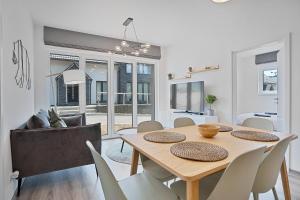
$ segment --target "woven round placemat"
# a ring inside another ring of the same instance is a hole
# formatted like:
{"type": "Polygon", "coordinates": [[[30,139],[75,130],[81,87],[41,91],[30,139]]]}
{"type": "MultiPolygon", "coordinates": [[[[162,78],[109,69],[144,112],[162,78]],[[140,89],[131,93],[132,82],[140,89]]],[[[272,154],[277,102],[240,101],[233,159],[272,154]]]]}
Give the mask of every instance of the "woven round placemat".
{"type": "Polygon", "coordinates": [[[144,139],[151,142],[162,143],[174,143],[184,141],[186,138],[187,137],[183,134],[172,132],[161,131],[157,132],[152,132],[144,135],[144,139]]]}
{"type": "Polygon", "coordinates": [[[225,159],[228,155],[228,151],[225,149],[217,145],[212,144],[203,142],[180,142],[182,143],[175,144],[171,146],[170,150],[172,154],[178,157],[193,160],[206,162],[210,162],[219,161],[225,159]]]}
{"type": "Polygon", "coordinates": [[[232,136],[247,140],[257,141],[268,142],[278,141],[279,139],[279,137],[273,134],[265,132],[254,131],[244,130],[237,130],[237,131],[230,132],[232,136]]]}
{"type": "Polygon", "coordinates": [[[219,124],[220,128],[219,132],[228,132],[233,131],[233,128],[229,126],[220,125],[219,124]]]}

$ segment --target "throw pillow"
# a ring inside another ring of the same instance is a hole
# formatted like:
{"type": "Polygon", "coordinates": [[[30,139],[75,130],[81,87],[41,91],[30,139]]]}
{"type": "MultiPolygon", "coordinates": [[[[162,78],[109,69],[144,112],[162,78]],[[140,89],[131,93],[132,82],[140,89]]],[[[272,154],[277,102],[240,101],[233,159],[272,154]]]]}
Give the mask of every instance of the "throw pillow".
{"type": "Polygon", "coordinates": [[[50,124],[48,118],[44,115],[39,112],[39,113],[36,114],[36,118],[37,117],[41,120],[43,121],[43,125],[45,128],[49,128],[50,126],[50,124]]]}
{"type": "Polygon", "coordinates": [[[55,122],[60,120],[60,119],[58,115],[54,110],[55,109],[52,109],[48,111],[49,119],[50,124],[55,123],[55,122]]]}
{"type": "Polygon", "coordinates": [[[67,127],[66,123],[61,119],[52,124],[50,125],[54,128],[63,128],[67,127]]]}
{"type": "Polygon", "coordinates": [[[30,129],[45,128],[49,128],[45,125],[44,121],[35,115],[33,115],[27,122],[27,128],[30,129]]]}

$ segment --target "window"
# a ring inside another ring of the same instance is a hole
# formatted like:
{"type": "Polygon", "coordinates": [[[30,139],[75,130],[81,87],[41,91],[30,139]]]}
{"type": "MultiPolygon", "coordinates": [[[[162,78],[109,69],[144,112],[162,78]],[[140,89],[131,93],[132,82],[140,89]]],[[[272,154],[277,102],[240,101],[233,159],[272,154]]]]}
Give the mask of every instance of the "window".
{"type": "Polygon", "coordinates": [[[78,56],[59,54],[50,53],[50,74],[53,74],[50,78],[50,105],[55,106],[55,103],[59,108],[59,113],[63,114],[68,112],[68,108],[65,106],[73,106],[75,111],[79,112],[79,85],[65,85],[64,82],[63,76],[61,73],[67,70],[79,69],[79,58],[78,56]]]}
{"type": "Polygon", "coordinates": [[[139,82],[137,86],[138,103],[141,104],[149,104],[149,98],[150,88],[150,84],[146,82],[139,82]]]}
{"type": "Polygon", "coordinates": [[[145,74],[146,75],[151,74],[151,67],[148,65],[139,63],[138,66],[137,73],[140,74],[145,74]]]}
{"type": "Polygon", "coordinates": [[[126,85],[126,98],[125,99],[126,103],[127,103],[131,104],[132,102],[132,82],[127,82],[126,85]]]}
{"type": "Polygon", "coordinates": [[[76,85],[67,85],[66,98],[67,96],[66,100],[66,104],[70,104],[75,103],[77,104],[79,100],[79,89],[78,84],[76,85]]]}
{"type": "Polygon", "coordinates": [[[258,93],[261,95],[276,95],[277,93],[277,85],[278,73],[276,68],[264,68],[259,71],[259,89],[258,93]]]}
{"type": "Polygon", "coordinates": [[[126,64],[126,72],[127,74],[131,74],[132,72],[132,68],[131,64],[126,64]]]}
{"type": "Polygon", "coordinates": [[[96,88],[97,100],[97,104],[102,103],[107,103],[107,81],[96,81],[96,88]]]}

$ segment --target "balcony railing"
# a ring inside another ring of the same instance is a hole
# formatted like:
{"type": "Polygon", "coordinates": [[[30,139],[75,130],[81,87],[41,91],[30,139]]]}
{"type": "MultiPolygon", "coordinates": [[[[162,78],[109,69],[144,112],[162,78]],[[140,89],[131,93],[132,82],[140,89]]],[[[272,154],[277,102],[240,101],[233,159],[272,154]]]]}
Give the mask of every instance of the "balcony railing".
{"type": "MultiPolygon", "coordinates": [[[[121,105],[132,104],[132,93],[114,93],[115,104],[121,105]]],[[[143,105],[147,104],[150,105],[151,103],[150,96],[151,98],[151,93],[137,93],[137,101],[138,105],[143,105]]],[[[107,98],[108,92],[97,92],[96,95],[96,100],[97,104],[105,103],[107,102],[107,98]]]]}

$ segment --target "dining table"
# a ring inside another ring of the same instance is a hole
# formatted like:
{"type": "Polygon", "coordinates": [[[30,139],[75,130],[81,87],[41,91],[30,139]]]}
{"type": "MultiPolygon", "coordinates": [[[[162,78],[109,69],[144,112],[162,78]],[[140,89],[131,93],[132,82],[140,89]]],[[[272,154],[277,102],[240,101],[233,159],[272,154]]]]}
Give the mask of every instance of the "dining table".
{"type": "MultiPolygon", "coordinates": [[[[122,136],[122,139],[127,143],[133,147],[131,167],[130,175],[133,175],[137,173],[139,155],[141,154],[150,159],[158,165],[167,170],[182,180],[186,182],[186,200],[199,200],[201,191],[199,185],[202,179],[207,176],[225,169],[232,161],[242,154],[257,149],[266,145],[268,151],[281,140],[291,136],[296,140],[297,136],[290,133],[278,132],[269,132],[279,137],[279,140],[274,142],[266,142],[246,140],[232,136],[230,132],[220,132],[212,138],[206,138],[200,135],[197,125],[189,126],[177,128],[163,129],[166,131],[174,132],[184,134],[186,137],[185,141],[202,142],[218,145],[222,147],[228,151],[228,157],[222,160],[214,162],[204,162],[185,159],[176,156],[171,153],[170,148],[175,143],[161,143],[151,142],[144,139],[144,135],[150,132],[148,132],[122,136]]],[[[281,177],[284,194],[286,200],[291,200],[291,196],[288,177],[288,172],[285,158],[280,169],[281,177]]],[[[268,131],[252,128],[239,126],[231,124],[219,123],[214,123],[214,125],[225,126],[231,127],[235,130],[261,131],[268,132],[268,131]]]]}

